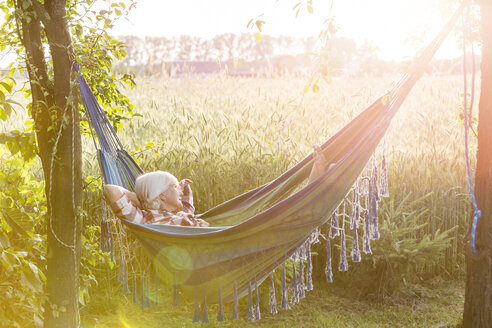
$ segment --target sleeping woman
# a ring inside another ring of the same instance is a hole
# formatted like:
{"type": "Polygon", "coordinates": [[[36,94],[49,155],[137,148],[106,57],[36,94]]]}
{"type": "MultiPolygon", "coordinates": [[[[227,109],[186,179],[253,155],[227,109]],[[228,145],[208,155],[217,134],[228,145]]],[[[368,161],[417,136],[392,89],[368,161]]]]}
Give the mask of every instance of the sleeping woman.
{"type": "MultiPolygon", "coordinates": [[[[156,171],[141,175],[136,180],[135,193],[129,191],[119,186],[109,184],[104,186],[104,194],[107,201],[111,206],[115,214],[119,217],[135,223],[144,224],[156,224],[190,226],[201,227],[208,227],[209,223],[201,219],[195,217],[194,213],[193,198],[190,185],[191,181],[187,179],[179,181],[171,173],[160,171],[156,171]]],[[[328,165],[320,147],[316,145],[314,147],[314,163],[309,178],[309,182],[313,181],[334,164],[328,165]]]]}

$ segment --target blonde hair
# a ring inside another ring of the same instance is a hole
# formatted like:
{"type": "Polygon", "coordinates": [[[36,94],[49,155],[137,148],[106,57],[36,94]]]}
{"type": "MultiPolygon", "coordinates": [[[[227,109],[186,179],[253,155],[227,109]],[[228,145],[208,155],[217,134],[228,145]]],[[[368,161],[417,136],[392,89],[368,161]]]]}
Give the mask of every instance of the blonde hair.
{"type": "Polygon", "coordinates": [[[156,171],[140,175],[136,180],[136,186],[135,190],[138,197],[141,203],[142,208],[145,209],[156,210],[160,209],[162,201],[160,200],[159,195],[167,190],[172,183],[178,183],[178,179],[168,172],[160,171],[156,171]]]}

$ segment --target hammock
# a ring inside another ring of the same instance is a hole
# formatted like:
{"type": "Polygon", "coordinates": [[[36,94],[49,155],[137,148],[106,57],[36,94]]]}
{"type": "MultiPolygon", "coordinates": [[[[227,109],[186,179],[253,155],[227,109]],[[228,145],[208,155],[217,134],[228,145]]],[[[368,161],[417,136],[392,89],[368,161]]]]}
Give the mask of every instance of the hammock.
{"type": "MultiPolygon", "coordinates": [[[[234,301],[237,307],[237,298],[249,294],[250,308],[252,290],[258,287],[274,270],[295,254],[309,252],[310,236],[316,233],[318,227],[327,221],[349,192],[369,160],[400,106],[455,23],[464,5],[462,5],[438,35],[415,61],[412,68],[393,89],[378,99],[321,146],[328,162],[336,164],[311,183],[293,194],[296,188],[307,179],[313,163],[313,153],[307,156],[296,165],[272,181],[213,208],[198,216],[208,222],[214,227],[200,228],[159,225],[141,225],[122,220],[124,224],[141,243],[156,267],[161,279],[179,288],[184,296],[203,298],[203,302],[218,303],[225,301],[234,301]]],[[[124,149],[84,78],[79,76],[80,93],[98,143],[98,157],[105,183],[119,185],[133,191],[135,178],[144,172],[124,149]]],[[[376,207],[370,205],[365,220],[365,232],[364,243],[379,238],[376,207]]],[[[358,218],[352,225],[356,242],[358,218]]],[[[294,272],[293,284],[300,284],[294,272]]],[[[343,248],[345,231],[341,230],[343,248]]],[[[304,281],[302,270],[298,276],[304,281]]],[[[303,269],[302,260],[298,270],[303,269]]],[[[283,285],[285,293],[285,275],[283,285]]],[[[283,304],[286,298],[283,294],[283,304]]]]}

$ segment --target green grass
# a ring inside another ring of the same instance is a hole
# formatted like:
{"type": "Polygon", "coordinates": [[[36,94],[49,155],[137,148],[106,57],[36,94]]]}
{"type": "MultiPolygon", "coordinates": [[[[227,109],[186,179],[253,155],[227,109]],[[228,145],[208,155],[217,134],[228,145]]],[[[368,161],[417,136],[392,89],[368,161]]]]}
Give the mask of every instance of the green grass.
{"type": "Polygon", "coordinates": [[[464,297],[464,284],[460,281],[449,281],[437,280],[433,286],[427,286],[425,296],[413,297],[397,294],[380,302],[358,298],[349,286],[329,285],[323,282],[317,283],[314,291],[307,293],[307,297],[289,310],[282,310],[275,316],[268,313],[268,303],[261,303],[262,320],[253,322],[244,317],[245,309],[244,299],[240,303],[240,319],[232,321],[232,310],[229,303],[224,309],[227,321],[220,323],[216,321],[217,306],[209,306],[208,311],[210,321],[209,325],[192,323],[194,305],[188,302],[173,310],[169,297],[165,297],[163,303],[153,308],[141,311],[139,306],[132,303],[131,298],[118,297],[105,300],[101,298],[82,310],[82,327],[106,328],[113,327],[138,328],[169,327],[196,327],[202,325],[212,327],[276,327],[281,328],[304,327],[332,327],[337,328],[368,327],[458,327],[461,319],[464,297]]]}

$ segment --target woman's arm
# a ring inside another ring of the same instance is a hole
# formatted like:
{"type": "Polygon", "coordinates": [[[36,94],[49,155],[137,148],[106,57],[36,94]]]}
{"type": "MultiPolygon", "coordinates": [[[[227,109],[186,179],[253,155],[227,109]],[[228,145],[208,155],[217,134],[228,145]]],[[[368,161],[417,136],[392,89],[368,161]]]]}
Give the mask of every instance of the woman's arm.
{"type": "Polygon", "coordinates": [[[122,187],[116,185],[106,184],[103,191],[106,200],[109,204],[113,204],[120,199],[125,194],[127,195],[128,199],[132,202],[138,207],[140,207],[140,203],[136,194],[122,187]]]}
{"type": "Polygon", "coordinates": [[[138,201],[136,194],[116,185],[111,185],[107,184],[109,185],[105,185],[103,190],[106,201],[110,206],[114,214],[121,219],[127,220],[134,223],[143,224],[148,223],[146,218],[140,208],[140,204],[138,201]],[[123,197],[126,195],[128,197],[123,197]]]}
{"type": "Polygon", "coordinates": [[[116,185],[106,184],[103,190],[106,201],[111,204],[115,203],[118,200],[122,197],[124,193],[122,189],[124,189],[121,187],[116,185]]]}

